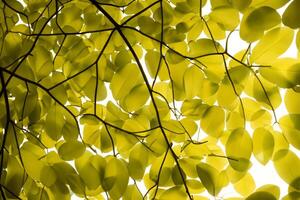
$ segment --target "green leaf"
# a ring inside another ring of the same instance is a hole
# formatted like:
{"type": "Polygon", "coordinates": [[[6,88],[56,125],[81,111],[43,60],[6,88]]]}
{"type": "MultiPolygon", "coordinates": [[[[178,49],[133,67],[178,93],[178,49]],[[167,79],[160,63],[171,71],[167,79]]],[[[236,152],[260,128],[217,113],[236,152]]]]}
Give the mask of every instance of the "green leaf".
{"type": "Polygon", "coordinates": [[[226,30],[233,30],[238,26],[239,22],[239,14],[238,10],[235,9],[230,7],[219,7],[215,9],[208,15],[212,18],[210,19],[212,19],[223,26],[226,30]]]}
{"type": "Polygon", "coordinates": [[[213,106],[209,108],[208,108],[203,115],[203,117],[201,121],[200,122],[201,127],[205,132],[211,136],[215,137],[219,137],[220,136],[225,125],[225,115],[224,111],[221,107],[213,106]]]}
{"type": "MultiPolygon", "coordinates": [[[[262,105],[268,109],[271,109],[271,107],[276,108],[281,104],[281,96],[279,92],[279,88],[275,85],[269,82],[261,77],[262,76],[257,75],[256,77],[252,76],[245,89],[245,92],[251,96],[253,96],[262,105]]],[[[266,76],[261,75],[264,77],[266,76]]]]}
{"type": "Polygon", "coordinates": [[[130,63],[131,61],[131,56],[130,52],[129,52],[126,50],[122,50],[116,55],[115,60],[115,64],[117,68],[121,68],[130,63]]]}
{"type": "Polygon", "coordinates": [[[128,185],[128,186],[125,193],[124,194],[123,199],[126,200],[142,200],[143,198],[143,197],[138,188],[136,185],[128,185]]]}
{"type": "Polygon", "coordinates": [[[142,145],[141,144],[137,144],[131,151],[129,155],[128,171],[130,176],[136,180],[140,180],[143,178],[146,168],[148,164],[148,160],[149,156],[148,150],[142,145]]]}
{"type": "Polygon", "coordinates": [[[64,143],[60,146],[58,148],[58,153],[60,157],[64,160],[73,160],[81,156],[85,151],[85,145],[82,143],[78,141],[74,140],[70,141],[68,141],[64,143]]]}
{"type": "Polygon", "coordinates": [[[271,67],[261,68],[259,71],[262,76],[269,81],[276,84],[281,87],[286,88],[291,88],[299,84],[300,84],[300,65],[297,60],[290,58],[282,58],[273,62],[271,67]],[[284,66],[286,67],[281,67],[284,66]]]}
{"type": "Polygon", "coordinates": [[[246,196],[250,194],[254,191],[256,186],[253,177],[248,173],[246,173],[241,179],[234,183],[234,189],[239,193],[244,196],[246,196]]]}
{"type": "Polygon", "coordinates": [[[300,121],[300,114],[289,114],[291,115],[286,115],[281,118],[280,117],[279,123],[284,135],[289,143],[295,147],[295,148],[300,149],[300,125],[299,127],[300,121]]]}
{"type": "Polygon", "coordinates": [[[205,112],[209,107],[207,104],[203,104],[201,100],[199,99],[190,99],[192,100],[187,100],[183,101],[183,103],[181,107],[181,111],[183,115],[188,117],[192,119],[201,119],[203,115],[205,112]]]}
{"type": "Polygon", "coordinates": [[[245,9],[251,4],[252,0],[231,0],[231,3],[233,7],[237,9],[242,11],[243,10],[245,9]]]}
{"type": "MultiPolygon", "coordinates": [[[[10,155],[7,164],[8,171],[5,178],[5,186],[12,192],[17,195],[20,193],[23,186],[23,181],[22,179],[24,174],[23,169],[21,165],[15,157],[11,156],[10,155]]],[[[12,194],[11,194],[8,192],[6,192],[7,197],[12,198],[13,198],[12,194]]]]}
{"type": "Polygon", "coordinates": [[[106,166],[106,162],[105,159],[99,156],[92,156],[91,153],[85,152],[85,154],[77,159],[75,161],[75,166],[81,178],[85,184],[89,189],[95,189],[99,187],[104,177],[104,171],[106,166]]]}
{"type": "Polygon", "coordinates": [[[38,161],[38,157],[31,152],[22,149],[21,154],[22,152],[22,157],[24,164],[25,169],[27,174],[33,179],[36,180],[40,180],[41,176],[41,172],[44,166],[42,162],[39,159],[38,161]]]}
{"type": "Polygon", "coordinates": [[[222,52],[223,49],[221,45],[218,43],[210,39],[199,39],[195,41],[191,41],[189,44],[190,50],[190,56],[199,56],[213,53],[217,53],[215,46],[215,44],[219,52],[222,52]]]}
{"type": "Polygon", "coordinates": [[[289,192],[287,195],[282,198],[282,200],[292,200],[300,198],[300,193],[296,191],[292,191],[294,192],[289,192]]]}
{"type": "Polygon", "coordinates": [[[127,188],[129,177],[127,167],[124,162],[124,161],[118,159],[114,157],[109,157],[107,160],[107,164],[105,169],[104,178],[102,182],[102,186],[104,190],[108,191],[108,192],[111,197],[111,198],[116,199],[120,198],[125,192],[127,188]]]}
{"type": "Polygon", "coordinates": [[[300,27],[300,17],[298,13],[298,9],[300,6],[300,2],[297,0],[293,0],[289,5],[284,12],[282,16],[282,20],[283,24],[292,28],[295,29],[300,27]]]}
{"type": "Polygon", "coordinates": [[[184,73],[184,86],[187,99],[191,99],[196,96],[197,96],[199,92],[199,88],[194,86],[200,86],[202,83],[203,78],[204,80],[204,75],[200,70],[200,69],[194,66],[191,67],[186,69],[186,70],[184,73]]]}
{"type": "Polygon", "coordinates": [[[52,106],[48,111],[46,118],[45,129],[46,132],[48,136],[52,139],[56,141],[62,136],[62,130],[65,122],[64,117],[61,112],[62,112],[60,107],[56,106],[52,106]]]}
{"type": "Polygon", "coordinates": [[[58,20],[59,25],[62,27],[65,32],[80,31],[83,25],[83,21],[81,17],[80,16],[82,13],[81,9],[76,6],[76,4],[70,4],[70,6],[68,6],[63,9],[61,14],[58,20]]]}
{"type": "Polygon", "coordinates": [[[299,52],[300,50],[300,31],[298,31],[296,35],[296,45],[299,52]]]}
{"type": "Polygon", "coordinates": [[[271,194],[277,199],[279,199],[280,195],[280,190],[279,186],[271,184],[266,184],[268,185],[264,185],[256,189],[258,190],[255,191],[267,192],[271,194]]]}
{"type": "Polygon", "coordinates": [[[271,0],[252,0],[252,2],[250,6],[252,7],[256,7],[267,6],[272,8],[277,9],[283,6],[291,0],[279,0],[275,1],[271,0]]]}
{"type": "Polygon", "coordinates": [[[274,162],[274,166],[279,176],[287,183],[294,188],[298,190],[300,189],[300,171],[298,170],[300,166],[300,161],[297,155],[291,151],[289,150],[279,150],[275,155],[273,160],[274,162]]]}
{"type": "Polygon", "coordinates": [[[142,78],[139,71],[138,66],[134,64],[128,64],[116,72],[111,81],[110,87],[112,94],[115,99],[120,100],[124,98],[130,91],[132,89],[141,82],[142,78]]]}
{"type": "Polygon", "coordinates": [[[263,192],[259,191],[260,192],[256,192],[250,195],[245,199],[248,200],[258,200],[262,199],[267,200],[276,200],[276,199],[272,194],[267,192],[263,192]]]}
{"type": "Polygon", "coordinates": [[[279,56],[285,52],[290,46],[293,40],[293,30],[287,28],[281,27],[283,28],[277,28],[273,29],[265,34],[254,48],[253,47],[252,53],[250,57],[250,61],[253,63],[261,64],[263,65],[267,65],[277,58],[279,56]]]}
{"type": "Polygon", "coordinates": [[[187,199],[187,195],[183,189],[182,187],[176,186],[174,187],[173,187],[165,191],[160,195],[159,199],[166,200],[170,199],[183,200],[187,199]]]}
{"type": "Polygon", "coordinates": [[[149,92],[147,86],[143,84],[140,84],[131,89],[130,93],[127,95],[121,103],[122,107],[127,111],[130,112],[136,111],[143,107],[146,103],[150,96],[149,97],[149,92]]]}
{"type": "Polygon", "coordinates": [[[57,177],[55,172],[50,166],[46,166],[46,165],[41,169],[40,176],[40,180],[43,184],[44,185],[48,187],[49,187],[56,183],[57,177]]]}
{"type": "Polygon", "coordinates": [[[156,51],[152,50],[150,50],[146,52],[145,59],[145,63],[149,72],[149,73],[152,78],[156,75],[157,71],[159,68],[160,53],[156,51]]]}
{"type": "Polygon", "coordinates": [[[176,165],[172,168],[172,179],[175,185],[180,185],[184,184],[184,181],[186,181],[186,177],[185,172],[176,165]],[[184,178],[181,177],[183,176],[184,178]]]}
{"type": "Polygon", "coordinates": [[[281,22],[281,18],[280,16],[275,9],[272,8],[267,6],[263,6],[253,9],[249,9],[244,15],[242,20],[241,25],[240,35],[242,39],[248,42],[252,42],[255,41],[261,37],[265,31],[277,25],[281,22]]]}
{"type": "Polygon", "coordinates": [[[247,170],[250,166],[250,157],[252,153],[252,141],[247,131],[241,128],[240,129],[236,129],[231,132],[227,141],[226,146],[226,155],[230,158],[229,161],[231,167],[238,171],[243,171],[247,170]]]}
{"type": "Polygon", "coordinates": [[[289,113],[296,114],[300,114],[300,109],[299,105],[300,99],[300,93],[298,93],[291,89],[288,89],[285,94],[284,102],[287,110],[289,113]]]}
{"type": "Polygon", "coordinates": [[[159,32],[160,28],[160,23],[156,22],[153,18],[145,16],[140,16],[142,17],[139,17],[137,21],[140,28],[143,32],[150,34],[155,34],[159,32]]]}
{"type": "Polygon", "coordinates": [[[215,168],[205,163],[199,163],[196,167],[198,175],[203,185],[211,195],[215,196],[220,192],[226,181],[226,176],[225,178],[224,174],[220,174],[215,168]]]}
{"type": "Polygon", "coordinates": [[[252,11],[249,15],[246,20],[246,22],[250,29],[256,29],[264,31],[269,29],[280,23],[280,16],[277,12],[276,10],[266,6],[263,6],[252,11]]]}
{"type": "Polygon", "coordinates": [[[256,128],[253,134],[253,153],[255,157],[261,164],[265,165],[271,158],[273,154],[274,146],[274,140],[273,136],[269,131],[264,128],[258,128],[257,130],[256,128]]]}

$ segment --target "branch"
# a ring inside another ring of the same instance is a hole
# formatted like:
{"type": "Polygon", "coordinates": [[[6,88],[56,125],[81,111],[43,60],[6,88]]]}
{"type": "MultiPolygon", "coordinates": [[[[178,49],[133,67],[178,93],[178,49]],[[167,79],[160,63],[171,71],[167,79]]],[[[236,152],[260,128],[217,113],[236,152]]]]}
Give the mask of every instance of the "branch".
{"type": "MultiPolygon", "coordinates": [[[[161,122],[159,111],[155,101],[151,87],[146,75],[146,74],[143,69],[142,65],[138,57],[130,43],[124,34],[121,29],[121,26],[111,17],[109,13],[96,3],[95,0],[90,0],[92,4],[96,6],[98,10],[102,12],[115,27],[118,32],[125,43],[128,47],[134,58],[138,66],[146,85],[153,105],[155,110],[156,117],[158,121],[159,126],[164,138],[167,145],[170,149],[173,158],[177,166],[181,169],[180,165],[178,161],[177,156],[173,149],[172,149],[171,145],[168,140],[167,136],[161,122]]],[[[186,184],[183,172],[180,170],[180,175],[182,179],[187,193],[190,199],[193,199],[189,191],[187,184],[186,184]]],[[[144,10],[143,12],[152,6],[148,6],[147,9],[142,9],[144,10]]],[[[137,13],[138,15],[142,13],[141,11],[137,13]]],[[[152,4],[151,5],[155,5],[155,2],[152,4]]]]}

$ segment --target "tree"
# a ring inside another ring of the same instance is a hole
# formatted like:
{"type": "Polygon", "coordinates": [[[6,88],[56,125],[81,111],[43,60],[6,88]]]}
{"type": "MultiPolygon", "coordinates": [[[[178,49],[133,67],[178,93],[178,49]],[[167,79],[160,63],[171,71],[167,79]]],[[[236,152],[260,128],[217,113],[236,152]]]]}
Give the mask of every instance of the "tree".
{"type": "Polygon", "coordinates": [[[144,199],[210,199],[201,192],[207,191],[210,196],[217,196],[222,189],[232,183],[237,193],[232,196],[250,199],[280,199],[280,188],[274,182],[256,189],[254,179],[248,171],[251,167],[251,154],[263,165],[272,162],[278,174],[289,186],[289,194],[281,194],[286,199],[296,199],[300,197],[300,160],[295,152],[300,149],[300,62],[299,58],[288,58],[280,56],[293,44],[300,48],[300,15],[298,11],[300,0],[133,0],[1,0],[0,80],[1,186],[1,199],[70,199],[73,194],[86,199],[144,199]],[[231,53],[231,47],[235,45],[234,40],[243,40],[249,47],[241,47],[237,53],[231,53]],[[277,108],[283,104],[289,113],[279,118],[277,108]],[[209,13],[205,13],[204,6],[212,7],[209,13]],[[146,191],[141,190],[140,185],[145,185],[146,191]],[[280,14],[279,9],[284,6],[285,10],[280,14]]]}

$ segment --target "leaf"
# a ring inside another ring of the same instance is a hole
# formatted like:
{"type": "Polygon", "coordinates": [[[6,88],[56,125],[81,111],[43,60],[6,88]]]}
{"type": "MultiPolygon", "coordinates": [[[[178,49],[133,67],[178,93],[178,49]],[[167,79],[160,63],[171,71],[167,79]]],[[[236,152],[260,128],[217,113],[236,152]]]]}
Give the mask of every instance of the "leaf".
{"type": "Polygon", "coordinates": [[[292,42],[293,38],[293,30],[287,28],[281,27],[283,28],[275,28],[265,34],[254,48],[250,57],[250,62],[265,65],[267,65],[274,60],[279,56],[285,52],[290,46],[292,42]]]}
{"type": "Polygon", "coordinates": [[[186,181],[186,176],[184,171],[176,165],[172,168],[172,179],[175,185],[180,185],[184,184],[184,181],[186,181]]]}
{"type": "Polygon", "coordinates": [[[242,11],[243,10],[245,9],[251,4],[252,0],[231,0],[231,3],[233,7],[237,9],[242,11]]]}
{"type": "Polygon", "coordinates": [[[238,171],[244,171],[248,169],[250,165],[250,157],[252,153],[252,141],[247,131],[241,128],[232,131],[226,143],[226,154],[229,158],[233,158],[228,160],[231,167],[238,171]]]}
{"type": "Polygon", "coordinates": [[[299,104],[300,98],[300,93],[295,92],[291,89],[288,89],[285,94],[284,102],[287,110],[289,113],[296,114],[300,114],[300,108],[298,104],[299,104]]]}
{"type": "Polygon", "coordinates": [[[79,157],[84,153],[85,149],[85,148],[84,144],[78,141],[74,140],[63,143],[61,146],[58,147],[58,153],[60,157],[64,160],[73,160],[79,157]]]}
{"type": "Polygon", "coordinates": [[[275,155],[273,160],[274,162],[274,166],[279,176],[287,183],[294,188],[298,190],[299,190],[300,186],[300,171],[298,170],[300,166],[300,161],[297,155],[295,155],[292,151],[288,150],[279,150],[275,155]],[[294,167],[289,167],[292,166],[294,167]]]}
{"type": "Polygon", "coordinates": [[[266,6],[263,6],[253,10],[247,18],[246,22],[250,29],[256,29],[264,31],[267,30],[280,23],[280,16],[276,11],[276,10],[266,6]]]}
{"type": "Polygon", "coordinates": [[[130,91],[132,89],[141,82],[141,76],[137,65],[133,64],[128,64],[116,72],[111,81],[110,87],[112,94],[115,99],[120,100],[124,98],[130,91]]]}
{"type": "Polygon", "coordinates": [[[184,86],[187,99],[191,99],[196,96],[199,92],[199,87],[202,83],[203,78],[204,80],[204,75],[197,67],[193,66],[191,67],[186,69],[186,70],[184,73],[184,86]]]}
{"type": "Polygon", "coordinates": [[[253,153],[255,157],[261,164],[266,165],[267,163],[271,158],[273,154],[274,146],[274,140],[273,136],[269,131],[264,128],[258,128],[257,130],[256,128],[253,134],[253,153]]]}
{"type": "Polygon", "coordinates": [[[291,115],[286,115],[281,118],[280,117],[279,123],[284,135],[289,143],[295,147],[295,148],[300,149],[300,128],[299,124],[300,120],[300,115],[298,114],[289,114],[291,115]]]}
{"type": "Polygon", "coordinates": [[[205,189],[202,184],[199,180],[191,179],[189,180],[187,180],[186,183],[190,190],[191,194],[198,194],[204,191],[205,189]]]}
{"type": "Polygon", "coordinates": [[[292,191],[294,192],[289,192],[289,193],[281,199],[285,200],[293,200],[299,198],[300,198],[300,193],[296,191],[292,191]]]}
{"type": "Polygon", "coordinates": [[[283,24],[292,28],[295,29],[300,27],[300,17],[298,13],[298,9],[300,6],[300,2],[296,0],[293,0],[285,10],[282,16],[282,20],[283,24]]]}
{"type": "Polygon", "coordinates": [[[160,28],[160,23],[159,23],[152,18],[150,17],[144,16],[140,16],[142,17],[139,17],[137,21],[140,28],[143,32],[151,34],[155,34],[159,32],[160,28]]]}
{"type": "Polygon", "coordinates": [[[105,169],[104,178],[102,184],[103,189],[108,192],[111,197],[111,198],[116,199],[120,198],[125,192],[127,188],[129,177],[127,168],[124,162],[124,161],[118,159],[114,157],[109,157],[107,160],[107,164],[105,169]]]}
{"type": "MultiPolygon", "coordinates": [[[[227,76],[223,79],[222,83],[219,88],[217,94],[217,100],[219,105],[230,110],[235,109],[238,104],[238,98],[234,91],[233,87],[227,76]]],[[[236,84],[234,87],[236,88],[236,84]]]]}
{"type": "Polygon", "coordinates": [[[121,103],[125,109],[126,110],[129,112],[137,111],[138,110],[144,106],[149,98],[149,92],[147,87],[143,84],[140,84],[131,89],[130,93],[127,95],[121,103]]]}
{"type": "Polygon", "coordinates": [[[27,174],[33,179],[36,180],[40,180],[41,176],[41,172],[44,166],[42,162],[39,160],[38,159],[36,155],[35,155],[31,152],[22,149],[22,157],[24,164],[25,169],[27,174]]]}
{"type": "Polygon", "coordinates": [[[215,46],[215,44],[219,52],[222,52],[223,49],[221,45],[218,43],[210,39],[199,39],[195,41],[191,41],[189,44],[190,50],[190,56],[199,56],[213,53],[217,53],[215,46]]]}
{"type": "Polygon", "coordinates": [[[270,193],[266,192],[262,192],[258,191],[260,192],[256,192],[250,195],[245,199],[248,200],[258,200],[262,199],[267,200],[276,200],[276,198],[270,193]]]}
{"type": "Polygon", "coordinates": [[[45,165],[41,170],[40,176],[40,180],[44,185],[48,187],[52,186],[56,182],[57,178],[55,171],[49,166],[47,166],[45,165]]]}
{"type": "Polygon", "coordinates": [[[263,36],[264,31],[265,31],[279,24],[281,20],[280,16],[275,9],[272,8],[267,6],[263,6],[253,9],[249,9],[244,15],[241,22],[241,26],[240,35],[242,39],[248,42],[252,42],[257,40],[263,36]]]}
{"type": "Polygon", "coordinates": [[[81,9],[80,9],[75,5],[77,4],[70,4],[70,6],[68,6],[62,10],[61,16],[58,18],[58,22],[61,26],[65,32],[72,32],[69,30],[79,31],[81,30],[83,23],[83,21],[81,17],[80,18],[81,13],[81,9]]]}
{"type": "Polygon", "coordinates": [[[192,100],[187,100],[183,101],[183,103],[181,107],[181,110],[182,114],[190,118],[195,119],[201,119],[203,115],[205,112],[209,107],[207,104],[203,104],[201,100],[199,99],[190,99],[192,100]]]}
{"type": "Polygon", "coordinates": [[[149,72],[149,73],[152,78],[154,78],[156,74],[158,69],[160,70],[159,67],[160,53],[156,51],[152,50],[150,50],[146,52],[145,59],[145,63],[149,72]]]}
{"type": "MultiPolygon", "coordinates": [[[[5,186],[12,192],[17,195],[20,193],[23,186],[22,182],[23,175],[24,173],[22,167],[16,158],[12,156],[9,156],[7,164],[8,171],[5,178],[5,186]]],[[[12,194],[8,193],[10,192],[5,192],[8,198],[13,198],[12,194]]]]}
{"type": "Polygon", "coordinates": [[[164,186],[168,185],[168,184],[171,179],[171,175],[172,171],[171,167],[173,167],[173,159],[171,162],[170,159],[172,157],[169,157],[167,156],[163,166],[161,170],[161,173],[159,177],[158,177],[159,173],[158,175],[159,170],[160,170],[164,155],[161,156],[153,161],[150,169],[149,176],[152,181],[156,182],[158,179],[159,178],[159,184],[160,186],[164,186]]]}
{"type": "Polygon", "coordinates": [[[253,199],[298,199],[300,188],[300,163],[296,150],[300,149],[300,112],[299,108],[300,78],[300,53],[293,50],[300,48],[299,0],[145,0],[141,1],[123,0],[82,1],[11,0],[0,2],[0,83],[0,127],[1,189],[2,199],[16,199],[67,200],[75,198],[98,199],[166,199],[171,200],[192,198],[198,200],[223,197],[230,200],[253,199]],[[277,173],[285,182],[284,186],[266,185],[256,188],[255,182],[260,185],[256,172],[249,169],[254,165],[267,165],[271,159],[277,173]],[[286,193],[280,194],[281,187],[289,188],[286,193]],[[229,196],[224,193],[228,190],[236,189],[229,196]]]}
{"type": "Polygon", "coordinates": [[[260,186],[256,191],[258,191],[267,192],[271,194],[277,199],[279,199],[280,195],[280,190],[279,186],[271,184],[267,184],[267,185],[260,186]]]}
{"type": "Polygon", "coordinates": [[[236,191],[240,193],[242,196],[246,196],[250,194],[254,191],[256,186],[253,177],[248,173],[247,172],[241,179],[234,183],[234,187],[236,191]]]}
{"type": "Polygon", "coordinates": [[[216,196],[221,190],[224,185],[225,179],[226,179],[225,176],[221,175],[215,168],[205,163],[199,163],[196,167],[198,175],[203,185],[211,195],[216,196]]]}
{"type": "Polygon", "coordinates": [[[48,136],[52,139],[56,141],[62,136],[62,131],[65,121],[61,112],[61,108],[60,108],[57,106],[52,106],[48,111],[46,118],[47,123],[45,123],[45,130],[48,136]]]}
{"type": "Polygon", "coordinates": [[[209,108],[208,108],[203,115],[203,117],[201,121],[200,122],[201,128],[208,134],[214,137],[219,137],[223,130],[225,125],[225,114],[223,109],[219,107],[213,106],[209,108]]]}
{"type": "MultiPolygon", "coordinates": [[[[84,194],[84,184],[82,180],[75,170],[72,166],[65,162],[60,162],[53,164],[53,166],[52,166],[60,181],[57,181],[56,184],[59,183],[68,184],[73,192],[80,195],[84,194]]],[[[76,166],[76,161],[75,164],[76,166]]]]}
{"type": "Polygon", "coordinates": [[[171,199],[182,200],[187,199],[187,195],[184,191],[182,187],[176,186],[174,187],[169,189],[163,192],[159,198],[159,199],[166,200],[171,199]]]}
{"type": "Polygon", "coordinates": [[[252,0],[252,2],[250,6],[252,7],[256,7],[267,6],[272,8],[277,9],[283,6],[291,0],[280,0],[276,1],[270,0],[252,0]]]}
{"type": "Polygon", "coordinates": [[[270,107],[277,108],[281,103],[281,96],[279,92],[279,88],[276,85],[272,84],[264,79],[260,76],[255,76],[257,77],[252,76],[250,80],[252,82],[248,81],[248,84],[245,89],[245,92],[254,97],[262,105],[268,109],[273,109],[270,107]]]}
{"type": "Polygon", "coordinates": [[[143,178],[146,168],[148,164],[149,153],[148,152],[143,145],[139,144],[137,144],[131,151],[129,155],[128,171],[130,176],[136,180],[140,180],[143,178]]]}
{"type": "Polygon", "coordinates": [[[296,44],[298,51],[300,50],[300,31],[298,31],[296,35],[296,42],[295,40],[296,44]]]}
{"type": "Polygon", "coordinates": [[[125,193],[123,197],[124,200],[142,200],[143,198],[143,197],[138,188],[136,185],[128,185],[128,186],[125,193]]]}
{"type": "Polygon", "coordinates": [[[117,68],[121,68],[130,63],[131,61],[131,56],[130,52],[129,52],[125,50],[122,50],[116,55],[115,60],[115,64],[117,68]]]}
{"type": "Polygon", "coordinates": [[[300,65],[298,61],[294,59],[290,58],[282,58],[273,62],[271,67],[261,68],[259,71],[262,76],[267,80],[278,85],[279,86],[283,88],[291,88],[299,84],[300,84],[299,77],[300,79],[300,65]],[[284,67],[281,66],[286,66],[284,67]]]}
{"type": "Polygon", "coordinates": [[[208,15],[213,19],[213,20],[222,25],[223,25],[226,30],[232,30],[236,28],[238,26],[239,22],[239,13],[236,9],[228,7],[219,7],[215,9],[208,15]]]}
{"type": "Polygon", "coordinates": [[[93,190],[97,188],[101,185],[101,181],[103,180],[104,176],[104,171],[106,166],[106,162],[105,159],[99,156],[92,156],[91,153],[85,152],[86,153],[82,156],[75,160],[75,166],[80,176],[84,183],[88,188],[93,190]]]}

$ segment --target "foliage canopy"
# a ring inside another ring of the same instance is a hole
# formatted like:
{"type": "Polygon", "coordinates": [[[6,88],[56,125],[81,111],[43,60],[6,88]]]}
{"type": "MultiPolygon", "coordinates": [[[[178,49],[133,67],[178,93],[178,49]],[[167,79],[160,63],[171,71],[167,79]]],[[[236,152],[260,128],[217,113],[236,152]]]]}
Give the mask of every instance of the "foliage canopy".
{"type": "Polygon", "coordinates": [[[294,149],[300,149],[300,61],[298,57],[285,57],[281,56],[292,44],[300,48],[300,0],[67,0],[0,0],[0,81],[1,186],[0,190],[2,199],[70,199],[73,194],[86,199],[173,199],[209,199],[209,195],[218,197],[223,188],[232,185],[237,192],[227,199],[272,200],[284,196],[285,200],[300,198],[300,160],[294,149]],[[272,162],[279,176],[289,185],[289,194],[280,194],[280,188],[273,183],[257,188],[249,170],[252,166],[251,157],[263,165],[272,162]],[[241,47],[237,53],[231,53],[231,46],[235,45],[231,39],[243,40],[248,46],[241,47]],[[284,103],[288,114],[278,118],[276,111],[284,103]],[[212,6],[208,13],[204,13],[204,6],[212,6]],[[147,192],[140,191],[142,184],[147,192]]]}

